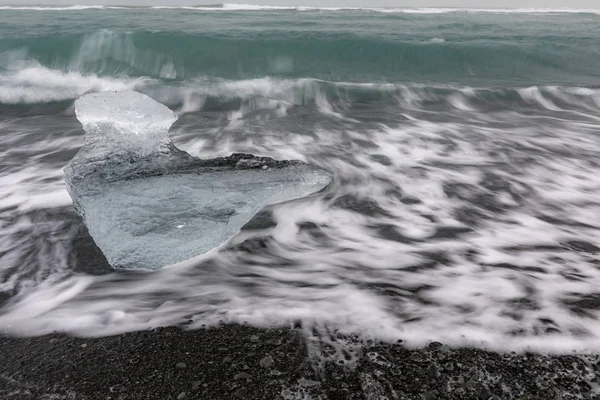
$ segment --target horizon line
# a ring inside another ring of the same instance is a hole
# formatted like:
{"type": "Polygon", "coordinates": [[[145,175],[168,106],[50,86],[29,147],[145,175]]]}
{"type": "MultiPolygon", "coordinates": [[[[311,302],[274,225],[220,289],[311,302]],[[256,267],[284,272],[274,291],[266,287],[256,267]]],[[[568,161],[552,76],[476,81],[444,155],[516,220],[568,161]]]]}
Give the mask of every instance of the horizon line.
{"type": "Polygon", "coordinates": [[[417,7],[403,6],[326,6],[284,5],[268,5],[248,3],[222,2],[207,4],[163,4],[141,5],[119,4],[115,3],[105,4],[80,4],[76,3],[68,4],[50,4],[28,3],[23,4],[5,3],[0,1],[0,7],[23,8],[69,8],[73,7],[92,8],[117,7],[128,8],[178,8],[182,7],[195,8],[222,8],[227,11],[227,6],[248,7],[258,10],[263,9],[279,9],[283,10],[288,9],[312,9],[317,10],[321,9],[352,10],[387,9],[410,10],[465,10],[482,11],[487,10],[494,11],[511,10],[557,12],[567,12],[593,10],[600,10],[600,7],[596,8],[592,7],[583,8],[561,7],[515,7],[511,6],[503,7],[444,6],[421,6],[417,7]]]}

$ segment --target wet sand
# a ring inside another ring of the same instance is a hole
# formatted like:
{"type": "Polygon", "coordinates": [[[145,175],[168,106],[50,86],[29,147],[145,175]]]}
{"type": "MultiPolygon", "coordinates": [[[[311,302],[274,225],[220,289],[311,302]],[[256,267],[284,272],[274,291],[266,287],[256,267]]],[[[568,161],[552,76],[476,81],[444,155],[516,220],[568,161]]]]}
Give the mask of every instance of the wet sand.
{"type": "MultiPolygon", "coordinates": [[[[57,334],[31,338],[0,337],[0,399],[294,399],[600,399],[592,390],[600,365],[600,357],[595,355],[547,356],[528,354],[499,354],[473,349],[453,349],[440,343],[431,343],[427,348],[408,350],[400,344],[362,343],[355,364],[339,365],[331,360],[320,364],[308,356],[306,340],[301,328],[261,329],[237,325],[223,325],[218,327],[189,331],[171,327],[101,338],[78,338],[57,334]]],[[[333,354],[327,346],[320,346],[321,355],[333,354]]]]}

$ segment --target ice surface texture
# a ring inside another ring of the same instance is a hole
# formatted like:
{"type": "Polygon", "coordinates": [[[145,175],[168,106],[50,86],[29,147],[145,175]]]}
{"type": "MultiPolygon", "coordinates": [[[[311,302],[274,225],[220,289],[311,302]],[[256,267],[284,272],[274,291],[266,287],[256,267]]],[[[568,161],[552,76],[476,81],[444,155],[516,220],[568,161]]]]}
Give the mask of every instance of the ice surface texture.
{"type": "Polygon", "coordinates": [[[92,237],[113,267],[127,269],[155,269],[182,261],[204,253],[226,241],[267,205],[303,197],[324,188],[331,180],[331,175],[320,168],[297,161],[277,161],[270,158],[241,154],[208,160],[198,159],[176,148],[169,139],[168,132],[176,117],[171,110],[147,96],[133,91],[87,94],[75,102],[76,114],[86,132],[86,144],[65,168],[65,179],[76,210],[86,225],[92,237]]]}

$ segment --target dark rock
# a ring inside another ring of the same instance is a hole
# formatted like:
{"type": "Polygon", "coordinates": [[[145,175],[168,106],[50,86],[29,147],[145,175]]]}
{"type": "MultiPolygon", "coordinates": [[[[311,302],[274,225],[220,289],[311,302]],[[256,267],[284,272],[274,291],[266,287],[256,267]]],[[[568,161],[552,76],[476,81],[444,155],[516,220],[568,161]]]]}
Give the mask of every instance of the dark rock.
{"type": "Polygon", "coordinates": [[[489,400],[492,396],[492,395],[488,388],[484,386],[480,389],[478,396],[478,399],[481,400],[489,400]]]}
{"type": "Polygon", "coordinates": [[[180,362],[176,364],[176,367],[180,369],[183,369],[187,367],[186,363],[182,362],[180,362]]]}
{"type": "Polygon", "coordinates": [[[437,378],[441,375],[437,367],[434,363],[431,363],[427,369],[427,370],[431,377],[437,378]]]}
{"type": "Polygon", "coordinates": [[[303,378],[301,378],[298,380],[298,384],[301,386],[306,387],[310,387],[317,386],[321,384],[320,382],[303,378]]]}
{"type": "Polygon", "coordinates": [[[434,342],[429,343],[428,347],[432,350],[435,350],[433,351],[440,349],[442,347],[442,343],[434,341],[434,342]]]}
{"type": "Polygon", "coordinates": [[[110,392],[114,393],[118,393],[123,391],[124,389],[125,388],[121,385],[119,385],[117,384],[110,387],[110,392]]]}
{"type": "Polygon", "coordinates": [[[274,362],[274,360],[271,356],[267,356],[260,360],[260,365],[263,367],[267,368],[271,366],[274,362]]]}
{"type": "Polygon", "coordinates": [[[245,372],[240,372],[242,373],[239,373],[234,376],[234,380],[249,379],[253,378],[251,377],[253,376],[245,372]]]}

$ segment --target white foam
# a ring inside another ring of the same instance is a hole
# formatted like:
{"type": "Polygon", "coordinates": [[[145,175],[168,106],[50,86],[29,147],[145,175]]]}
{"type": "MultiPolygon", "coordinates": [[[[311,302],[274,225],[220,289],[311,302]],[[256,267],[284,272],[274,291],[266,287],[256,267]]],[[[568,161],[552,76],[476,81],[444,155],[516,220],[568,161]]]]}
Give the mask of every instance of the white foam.
{"type": "Polygon", "coordinates": [[[0,178],[0,208],[17,208],[20,212],[24,212],[37,209],[65,206],[72,203],[66,191],[62,178],[63,175],[62,168],[58,168],[51,170],[39,167],[26,167],[16,171],[4,174],[0,178]]]}
{"type": "Polygon", "coordinates": [[[65,72],[48,68],[32,62],[20,69],[15,68],[4,74],[0,75],[0,103],[9,104],[36,103],[59,101],[74,99],[88,92],[103,91],[117,91],[134,88],[148,79],[100,77],[95,74],[86,74],[74,71],[65,72]]]}
{"type": "Polygon", "coordinates": [[[275,6],[231,3],[225,3],[218,7],[192,6],[153,6],[152,9],[185,9],[201,11],[310,11],[324,11],[328,12],[345,11],[356,11],[386,13],[411,14],[436,14],[459,13],[487,13],[510,14],[538,14],[585,13],[600,14],[600,10],[596,9],[549,8],[440,8],[429,7],[421,8],[403,8],[361,7],[322,7],[300,6],[275,6]]]}
{"type": "MultiPolygon", "coordinates": [[[[241,118],[236,129],[181,128],[179,134],[185,137],[185,149],[207,158],[240,150],[282,158],[300,158],[335,172],[335,184],[325,193],[271,209],[278,225],[265,231],[244,231],[212,254],[150,274],[132,277],[112,275],[85,281],[80,277],[40,285],[41,277],[32,279],[10,305],[0,311],[0,329],[17,334],[39,334],[57,330],[86,335],[103,335],[193,320],[192,327],[224,321],[247,322],[260,326],[285,325],[297,319],[391,341],[400,338],[412,346],[436,339],[452,345],[473,345],[502,350],[532,349],[567,353],[574,349],[596,351],[600,343],[600,311],[590,307],[583,313],[574,312],[568,302],[597,294],[598,256],[593,250],[569,249],[572,241],[600,244],[599,166],[594,162],[599,148],[597,89],[548,87],[517,89],[509,92],[492,88],[434,88],[414,85],[399,87],[398,105],[388,104],[390,115],[407,117],[383,124],[352,123],[342,109],[331,108],[346,119],[313,114],[314,120],[284,124],[293,113],[269,120],[241,118]],[[495,96],[515,98],[524,107],[485,111],[478,100],[495,101],[495,96]],[[31,299],[59,299],[45,308],[35,308],[31,299]],[[546,333],[549,319],[560,332],[546,333]],[[430,110],[426,104],[433,99],[437,108],[430,110]]],[[[269,99],[254,103],[270,110],[298,81],[253,80],[246,82],[222,82],[204,87],[205,93],[263,95],[269,99]]],[[[3,230],[0,252],[11,250],[0,270],[4,272],[37,247],[28,238],[36,224],[23,220],[3,230]]],[[[40,168],[7,175],[6,204],[25,204],[29,193],[46,191],[44,179],[57,173],[40,168]],[[35,173],[41,185],[30,191],[23,189],[35,173]],[[11,198],[10,187],[17,195],[11,198]]],[[[44,248],[47,264],[64,265],[70,240],[65,239],[44,248]]],[[[54,237],[58,228],[69,231],[65,221],[37,237],[54,237]]],[[[17,285],[17,279],[0,279],[6,286],[17,285]]]]}

